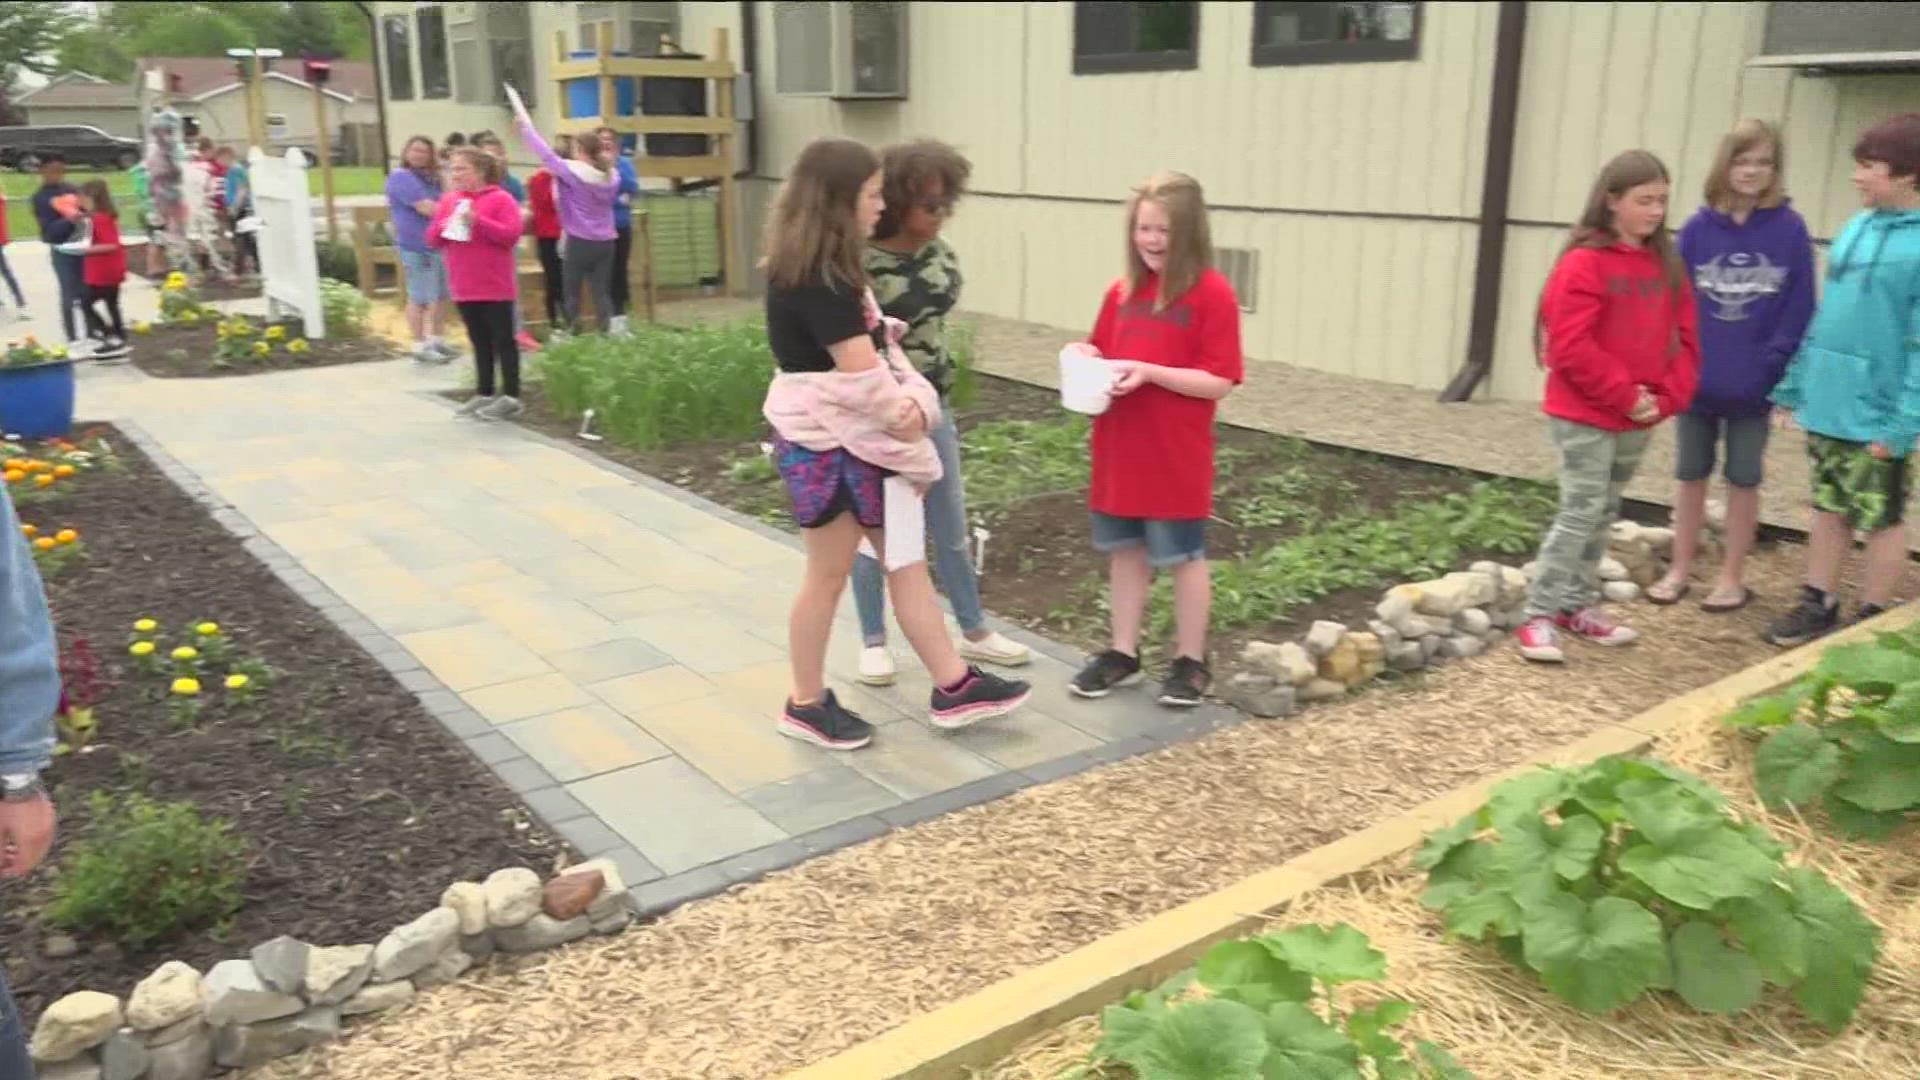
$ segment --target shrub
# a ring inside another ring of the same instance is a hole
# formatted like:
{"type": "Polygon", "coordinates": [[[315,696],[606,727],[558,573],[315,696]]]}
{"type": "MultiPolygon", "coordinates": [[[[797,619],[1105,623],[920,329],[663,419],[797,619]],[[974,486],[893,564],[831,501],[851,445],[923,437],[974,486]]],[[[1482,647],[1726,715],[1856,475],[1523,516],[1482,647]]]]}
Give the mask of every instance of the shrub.
{"type": "Polygon", "coordinates": [[[752,438],[765,428],[761,407],[775,367],[761,324],[747,323],[684,328],[638,323],[629,335],[584,335],[548,346],[541,354],[542,383],[553,407],[566,417],[578,417],[589,407],[596,411],[596,429],[617,442],[645,450],[696,441],[752,438]]]}
{"type": "Polygon", "coordinates": [[[1504,954],[1538,973],[1548,990],[1585,1012],[1604,1013],[1634,1001],[1650,990],[1673,990],[1692,1007],[1715,1013],[1738,1013],[1758,1001],[1766,984],[1789,989],[1808,1016],[1833,1031],[1850,1023],[1879,952],[1880,930],[1816,868],[1786,866],[1783,848],[1763,826],[1734,817],[1721,794],[1699,778],[1656,761],[1611,757],[1579,769],[1540,769],[1504,782],[1478,811],[1427,837],[1414,862],[1430,873],[1422,903],[1443,913],[1448,933],[1472,940],[1493,939],[1504,954]]]}
{"type": "Polygon", "coordinates": [[[246,849],[223,819],[204,820],[191,802],[156,803],[137,793],[118,800],[104,792],[95,792],[90,803],[93,818],[91,834],[74,844],[55,885],[46,917],[55,925],[108,932],[128,948],[141,949],[178,930],[221,920],[240,908],[246,849]]]}
{"type": "Polygon", "coordinates": [[[371,314],[371,302],[359,290],[357,286],[326,277],[320,283],[325,328],[327,335],[339,337],[357,337],[366,334],[371,314]]]}
{"type": "Polygon", "coordinates": [[[315,244],[320,277],[358,287],[358,263],[354,246],[349,243],[336,243],[320,238],[315,244]]]}

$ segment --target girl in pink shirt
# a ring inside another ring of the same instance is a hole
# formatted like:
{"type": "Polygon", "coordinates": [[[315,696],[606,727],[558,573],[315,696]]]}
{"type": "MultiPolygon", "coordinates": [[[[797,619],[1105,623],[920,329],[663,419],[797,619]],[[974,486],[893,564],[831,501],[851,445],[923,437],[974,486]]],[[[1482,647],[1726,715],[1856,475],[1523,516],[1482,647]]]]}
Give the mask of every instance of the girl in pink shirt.
{"type": "Polygon", "coordinates": [[[451,152],[449,164],[450,191],[442,196],[425,234],[428,246],[443,253],[449,289],[465,324],[472,345],[477,375],[477,393],[456,411],[456,416],[495,420],[511,419],[525,410],[519,398],[519,353],[514,330],[514,312],[517,305],[517,261],[515,251],[523,229],[519,203],[500,185],[501,161],[484,151],[464,146],[451,152]],[[502,381],[496,397],[496,363],[502,381]]]}

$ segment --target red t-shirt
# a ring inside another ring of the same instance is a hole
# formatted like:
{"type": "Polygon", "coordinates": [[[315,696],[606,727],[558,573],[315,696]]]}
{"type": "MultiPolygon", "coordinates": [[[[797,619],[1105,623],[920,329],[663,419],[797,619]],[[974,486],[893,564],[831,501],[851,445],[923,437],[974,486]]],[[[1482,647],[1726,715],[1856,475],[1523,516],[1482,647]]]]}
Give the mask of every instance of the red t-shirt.
{"type": "MultiPolygon", "coordinates": [[[[1092,473],[1088,505],[1092,510],[1115,516],[1163,520],[1201,519],[1212,514],[1215,400],[1186,396],[1157,385],[1147,385],[1113,401],[1109,409],[1093,419],[1091,442],[1092,473]]],[[[1230,283],[1218,270],[1208,269],[1192,289],[1161,311],[1153,311],[1159,280],[1151,276],[1136,294],[1128,295],[1126,281],[1116,282],[1107,293],[1089,340],[1106,358],[1134,360],[1170,367],[1199,369],[1239,384],[1244,378],[1239,307],[1230,283]]]]}
{"type": "Polygon", "coordinates": [[[116,218],[104,212],[96,212],[91,215],[93,245],[114,245],[116,249],[108,253],[85,255],[83,263],[83,280],[89,286],[111,287],[121,285],[126,276],[127,260],[116,218]]]}
{"type": "Polygon", "coordinates": [[[555,199],[555,178],[548,170],[542,169],[535,172],[527,181],[528,199],[532,215],[532,228],[537,239],[559,239],[562,235],[562,228],[555,199]]]}

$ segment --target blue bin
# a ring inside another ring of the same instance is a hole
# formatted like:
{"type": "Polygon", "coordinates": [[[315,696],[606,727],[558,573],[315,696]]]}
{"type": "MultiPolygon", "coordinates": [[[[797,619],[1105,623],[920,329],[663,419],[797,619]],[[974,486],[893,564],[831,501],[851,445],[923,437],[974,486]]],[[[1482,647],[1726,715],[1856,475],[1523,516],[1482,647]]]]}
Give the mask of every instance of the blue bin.
{"type": "MultiPolygon", "coordinates": [[[[600,116],[599,77],[565,79],[563,106],[566,119],[600,116]]],[[[623,117],[635,115],[637,106],[637,89],[635,80],[630,77],[614,78],[615,104],[615,115],[623,117]]],[[[596,51],[583,50],[570,53],[568,58],[576,60],[591,60],[599,56],[596,51]]],[[[630,154],[635,150],[635,135],[622,135],[623,152],[630,154]]],[[[609,54],[615,57],[625,57],[630,55],[622,50],[609,54]]]]}
{"type": "Polygon", "coordinates": [[[33,366],[0,369],[0,432],[28,439],[63,437],[71,432],[75,400],[75,377],[71,360],[62,360],[33,366]]]}

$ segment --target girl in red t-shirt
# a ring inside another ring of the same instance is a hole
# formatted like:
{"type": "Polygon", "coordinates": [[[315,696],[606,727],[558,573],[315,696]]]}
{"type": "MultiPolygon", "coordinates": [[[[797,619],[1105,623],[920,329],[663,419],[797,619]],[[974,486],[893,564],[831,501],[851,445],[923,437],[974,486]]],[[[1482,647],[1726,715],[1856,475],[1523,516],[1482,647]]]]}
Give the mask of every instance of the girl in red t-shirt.
{"type": "MultiPolygon", "coordinates": [[[[532,174],[527,183],[528,199],[539,262],[542,268],[546,309],[549,329],[562,326],[562,301],[564,290],[561,246],[562,230],[557,206],[554,175],[544,167],[532,174]]],[[[557,155],[568,156],[568,138],[557,136],[552,143],[557,155]]]]}
{"type": "Polygon", "coordinates": [[[1601,611],[1598,567],[1626,485],[1632,478],[1656,424],[1689,408],[1700,372],[1695,307],[1685,269],[1665,222],[1671,183],[1665,166],[1649,152],[1634,150],[1617,155],[1603,169],[1546,283],[1537,313],[1536,345],[1547,373],[1543,406],[1559,461],[1560,508],[1541,546],[1516,644],[1525,660],[1561,663],[1560,631],[1606,647],[1630,644],[1638,634],[1601,611]]]}
{"type": "Polygon", "coordinates": [[[95,179],[82,186],[81,193],[90,218],[92,243],[84,255],[83,278],[88,290],[84,309],[90,333],[98,343],[94,356],[96,360],[116,359],[129,353],[119,298],[120,287],[126,276],[127,260],[117,221],[117,215],[107,182],[95,179]],[[104,320],[95,310],[95,304],[103,304],[106,312],[104,320]]]}
{"type": "Polygon", "coordinates": [[[1141,677],[1139,638],[1154,571],[1169,568],[1173,579],[1176,630],[1175,655],[1157,700],[1165,706],[1198,706],[1212,683],[1205,651],[1211,596],[1204,532],[1212,507],[1216,405],[1243,380],[1239,306],[1230,283],[1214,266],[1202,186],[1184,173],[1166,172],[1153,176],[1128,202],[1127,275],[1109,288],[1084,352],[1108,358],[1113,374],[1109,407],[1092,421],[1090,505],[1094,546],[1110,557],[1111,647],[1092,659],[1070,686],[1079,697],[1098,698],[1141,677]]]}

